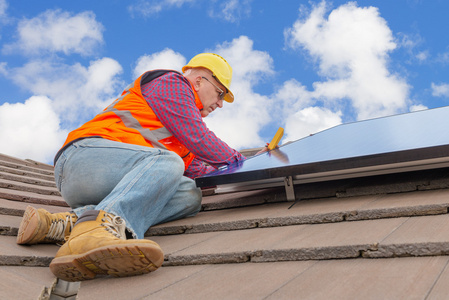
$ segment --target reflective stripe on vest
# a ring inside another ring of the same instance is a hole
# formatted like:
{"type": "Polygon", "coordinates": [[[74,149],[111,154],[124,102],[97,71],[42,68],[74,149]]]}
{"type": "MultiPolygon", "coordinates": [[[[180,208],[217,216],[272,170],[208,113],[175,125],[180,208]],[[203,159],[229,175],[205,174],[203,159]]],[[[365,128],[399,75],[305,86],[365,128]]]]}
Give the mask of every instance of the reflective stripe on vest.
{"type": "Polygon", "coordinates": [[[142,127],[138,120],[133,117],[130,111],[118,110],[112,107],[108,107],[104,112],[100,113],[100,115],[109,112],[113,112],[121,119],[125,126],[130,128],[135,129],[148,141],[156,148],[163,149],[168,149],[164,145],[159,142],[159,140],[173,136],[171,132],[167,128],[163,127],[156,129],[151,130],[147,128],[142,127]]]}

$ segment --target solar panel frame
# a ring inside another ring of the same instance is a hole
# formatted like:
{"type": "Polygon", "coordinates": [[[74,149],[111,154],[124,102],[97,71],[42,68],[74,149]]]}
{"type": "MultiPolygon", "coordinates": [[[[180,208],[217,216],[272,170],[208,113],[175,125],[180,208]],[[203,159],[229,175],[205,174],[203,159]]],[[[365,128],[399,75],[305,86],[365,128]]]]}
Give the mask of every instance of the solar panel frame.
{"type": "Polygon", "coordinates": [[[357,169],[383,166],[391,173],[397,165],[406,164],[416,169],[421,169],[443,167],[449,162],[449,136],[447,128],[449,128],[449,107],[443,107],[416,112],[350,123],[342,124],[282,146],[278,149],[249,158],[245,161],[233,164],[201,177],[195,179],[197,186],[202,187],[233,184],[238,183],[264,181],[275,178],[282,178],[291,176],[295,178],[307,176],[318,177],[315,175],[341,171],[346,173],[357,169]]]}

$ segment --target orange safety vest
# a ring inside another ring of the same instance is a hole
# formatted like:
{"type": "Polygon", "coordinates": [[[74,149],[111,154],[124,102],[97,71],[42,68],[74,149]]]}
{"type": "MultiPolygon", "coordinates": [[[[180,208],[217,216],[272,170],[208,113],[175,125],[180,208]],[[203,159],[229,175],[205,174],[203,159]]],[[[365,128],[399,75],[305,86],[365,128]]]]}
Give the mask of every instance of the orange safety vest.
{"type": "MultiPolygon", "coordinates": [[[[118,98],[101,113],[96,116],[90,121],[70,133],[62,148],[62,149],[73,141],[82,138],[97,136],[110,140],[126,143],[169,150],[178,154],[183,159],[186,170],[195,156],[164,127],[152,109],[145,100],[141,91],[141,86],[160,76],[168,72],[177,72],[169,70],[156,70],[147,72],[142,75],[126,88],[119,98],[118,98]]],[[[195,90],[191,88],[194,93],[196,106],[201,110],[203,106],[195,90]]]]}

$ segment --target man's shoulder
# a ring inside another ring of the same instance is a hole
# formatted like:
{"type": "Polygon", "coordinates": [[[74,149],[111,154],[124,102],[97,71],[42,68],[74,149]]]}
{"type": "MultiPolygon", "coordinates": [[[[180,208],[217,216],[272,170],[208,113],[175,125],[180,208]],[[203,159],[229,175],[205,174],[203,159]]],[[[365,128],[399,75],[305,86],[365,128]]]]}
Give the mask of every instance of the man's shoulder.
{"type": "Polygon", "coordinates": [[[157,69],[159,70],[154,70],[148,71],[146,72],[142,75],[140,84],[143,85],[152,81],[156,79],[172,81],[172,80],[179,81],[179,80],[187,82],[187,79],[180,73],[178,71],[166,69],[157,69]]]}

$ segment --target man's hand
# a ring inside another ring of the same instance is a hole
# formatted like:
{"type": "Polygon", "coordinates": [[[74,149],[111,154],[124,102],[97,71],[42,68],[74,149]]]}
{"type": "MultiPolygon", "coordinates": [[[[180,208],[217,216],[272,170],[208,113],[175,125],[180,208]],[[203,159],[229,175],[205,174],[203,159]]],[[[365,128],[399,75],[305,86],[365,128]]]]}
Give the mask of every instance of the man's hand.
{"type": "MultiPolygon", "coordinates": [[[[269,151],[269,147],[268,149],[269,143],[267,143],[265,147],[264,147],[255,154],[256,155],[258,155],[269,151]]],[[[279,147],[277,144],[276,147],[274,149],[280,148],[279,147]]]]}

